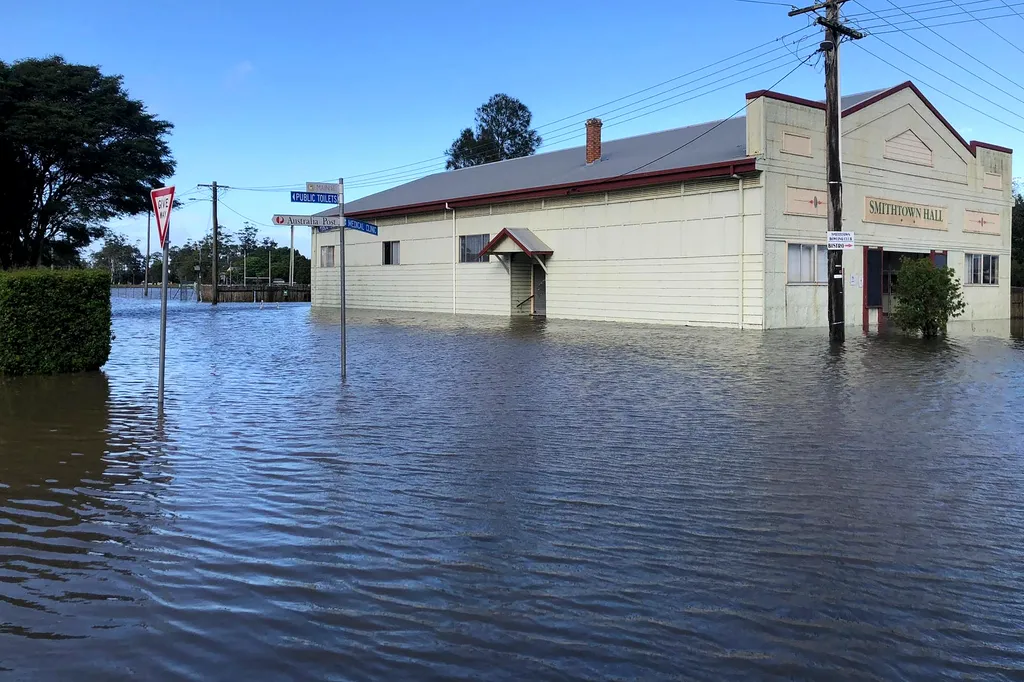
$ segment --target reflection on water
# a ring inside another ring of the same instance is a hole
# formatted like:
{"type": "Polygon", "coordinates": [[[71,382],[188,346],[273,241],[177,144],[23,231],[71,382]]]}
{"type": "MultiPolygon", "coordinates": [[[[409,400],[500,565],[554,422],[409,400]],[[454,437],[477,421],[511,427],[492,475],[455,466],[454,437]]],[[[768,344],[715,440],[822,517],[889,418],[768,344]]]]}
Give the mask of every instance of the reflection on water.
{"type": "Polygon", "coordinates": [[[1024,437],[1024,345],[998,329],[959,328],[949,339],[925,342],[887,335],[851,338],[844,349],[830,351],[818,331],[761,333],[505,319],[353,313],[348,385],[337,381],[337,323],[302,306],[171,306],[167,419],[161,427],[153,416],[158,308],[153,301],[115,301],[115,351],[103,374],[3,381],[0,395],[0,667],[27,679],[440,679],[1018,679],[1024,672],[1024,437]]]}

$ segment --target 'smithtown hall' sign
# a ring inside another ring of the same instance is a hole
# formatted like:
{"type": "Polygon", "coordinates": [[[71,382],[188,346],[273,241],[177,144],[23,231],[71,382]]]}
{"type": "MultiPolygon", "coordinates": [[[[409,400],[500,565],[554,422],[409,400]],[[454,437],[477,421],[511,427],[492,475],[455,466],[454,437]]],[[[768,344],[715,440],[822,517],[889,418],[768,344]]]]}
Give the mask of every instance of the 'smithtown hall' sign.
{"type": "Polygon", "coordinates": [[[942,230],[947,230],[947,218],[945,208],[940,206],[930,206],[870,197],[865,197],[865,206],[864,221],[876,223],[942,230]]]}

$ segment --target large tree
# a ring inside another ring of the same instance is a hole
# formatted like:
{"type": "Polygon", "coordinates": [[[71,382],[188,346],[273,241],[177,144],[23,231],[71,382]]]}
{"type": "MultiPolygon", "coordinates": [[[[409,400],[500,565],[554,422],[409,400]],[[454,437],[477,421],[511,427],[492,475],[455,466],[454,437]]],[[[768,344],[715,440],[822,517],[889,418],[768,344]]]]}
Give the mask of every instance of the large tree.
{"type": "Polygon", "coordinates": [[[532,155],[540,145],[542,140],[539,134],[531,128],[532,113],[519,99],[498,93],[476,110],[476,129],[465,128],[447,151],[446,169],[455,169],[508,159],[532,155]]]}
{"type": "Polygon", "coordinates": [[[144,212],[150,207],[149,191],[172,174],[175,166],[165,139],[173,126],[147,112],[143,103],[128,96],[120,76],[103,75],[97,67],[69,64],[59,56],[42,59],[28,59],[10,64],[0,61],[0,200],[0,267],[36,266],[60,255],[66,260],[104,234],[103,221],[144,212]]]}

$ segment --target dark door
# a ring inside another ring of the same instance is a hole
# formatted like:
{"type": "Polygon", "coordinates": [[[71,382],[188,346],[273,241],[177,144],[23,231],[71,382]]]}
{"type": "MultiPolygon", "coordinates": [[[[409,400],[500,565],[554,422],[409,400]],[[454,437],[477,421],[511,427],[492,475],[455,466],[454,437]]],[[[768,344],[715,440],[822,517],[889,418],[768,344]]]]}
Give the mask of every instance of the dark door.
{"type": "Polygon", "coordinates": [[[882,287],[883,276],[882,272],[883,258],[883,250],[870,247],[867,251],[866,276],[865,284],[866,290],[866,307],[871,308],[877,308],[882,306],[882,300],[883,296],[882,287]]]}
{"type": "Polygon", "coordinates": [[[533,314],[536,316],[546,316],[546,272],[540,264],[534,263],[532,274],[533,314]]]}

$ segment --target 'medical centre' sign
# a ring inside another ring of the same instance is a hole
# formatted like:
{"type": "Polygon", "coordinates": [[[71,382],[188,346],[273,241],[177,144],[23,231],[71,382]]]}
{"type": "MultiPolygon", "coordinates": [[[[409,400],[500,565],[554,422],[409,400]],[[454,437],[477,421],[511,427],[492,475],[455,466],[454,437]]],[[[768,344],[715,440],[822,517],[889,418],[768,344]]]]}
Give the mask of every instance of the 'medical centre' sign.
{"type": "Polygon", "coordinates": [[[942,230],[947,230],[947,217],[945,208],[940,206],[929,206],[872,197],[865,197],[864,221],[892,225],[897,225],[929,229],[942,230]]]}

